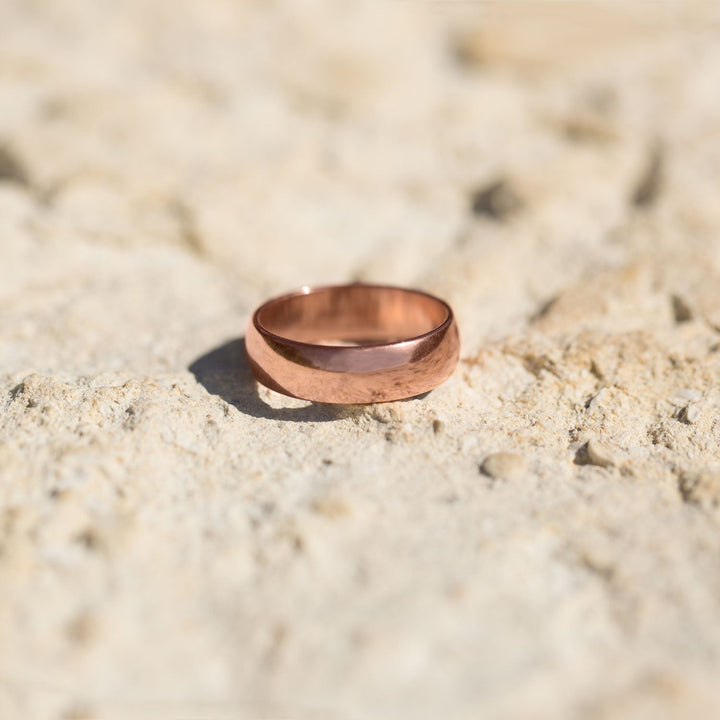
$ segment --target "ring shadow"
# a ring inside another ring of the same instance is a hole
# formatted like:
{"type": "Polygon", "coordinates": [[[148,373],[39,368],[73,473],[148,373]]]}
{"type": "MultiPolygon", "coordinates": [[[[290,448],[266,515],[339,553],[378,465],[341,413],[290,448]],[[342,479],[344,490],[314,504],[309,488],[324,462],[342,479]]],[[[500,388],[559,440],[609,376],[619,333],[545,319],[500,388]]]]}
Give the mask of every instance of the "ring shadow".
{"type": "MultiPolygon", "coordinates": [[[[298,408],[274,408],[262,400],[258,393],[258,384],[250,368],[246,354],[244,336],[224,344],[199,357],[190,364],[188,368],[195,378],[210,394],[215,395],[237,408],[241,412],[252,417],[295,422],[331,422],[362,414],[364,405],[314,403],[298,408]]],[[[409,400],[426,397],[430,392],[426,392],[409,400]]]]}
{"type": "Polygon", "coordinates": [[[300,408],[273,408],[260,398],[258,392],[258,385],[247,360],[244,336],[224,344],[203,355],[192,362],[188,369],[210,394],[218,396],[244,414],[259,418],[299,422],[326,422],[338,420],[348,417],[348,408],[360,414],[361,406],[314,403],[300,408]]]}

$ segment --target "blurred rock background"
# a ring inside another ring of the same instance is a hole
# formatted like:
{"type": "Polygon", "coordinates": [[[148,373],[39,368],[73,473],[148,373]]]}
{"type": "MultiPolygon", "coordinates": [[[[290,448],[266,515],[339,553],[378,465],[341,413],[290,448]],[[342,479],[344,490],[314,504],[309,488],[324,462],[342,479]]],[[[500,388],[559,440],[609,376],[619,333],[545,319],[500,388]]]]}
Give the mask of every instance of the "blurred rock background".
{"type": "Polygon", "coordinates": [[[0,715],[4,718],[286,717],[301,718],[713,718],[720,703],[720,292],[720,6],[713,2],[432,2],[293,0],[179,2],[7,0],[0,7],[0,600],[0,715]],[[358,279],[418,286],[446,297],[458,312],[464,344],[456,377],[423,399],[366,408],[311,406],[256,387],[242,358],[242,328],[256,302],[299,285],[358,279]]]}

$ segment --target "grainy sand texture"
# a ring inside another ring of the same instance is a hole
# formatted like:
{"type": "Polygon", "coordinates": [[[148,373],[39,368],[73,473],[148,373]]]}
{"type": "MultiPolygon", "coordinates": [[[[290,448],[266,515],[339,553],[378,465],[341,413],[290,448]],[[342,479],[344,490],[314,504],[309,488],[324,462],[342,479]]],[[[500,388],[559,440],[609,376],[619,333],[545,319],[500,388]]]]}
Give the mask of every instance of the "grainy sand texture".
{"type": "Polygon", "coordinates": [[[713,2],[449,2],[370,0],[3,0],[0,4],[0,717],[4,720],[164,719],[435,720],[712,720],[720,715],[720,6],[713,2]],[[449,382],[420,399],[374,406],[324,406],[288,399],[255,385],[243,356],[243,329],[252,307],[268,296],[302,285],[361,280],[416,286],[446,298],[456,309],[463,340],[460,365],[449,382]]]}

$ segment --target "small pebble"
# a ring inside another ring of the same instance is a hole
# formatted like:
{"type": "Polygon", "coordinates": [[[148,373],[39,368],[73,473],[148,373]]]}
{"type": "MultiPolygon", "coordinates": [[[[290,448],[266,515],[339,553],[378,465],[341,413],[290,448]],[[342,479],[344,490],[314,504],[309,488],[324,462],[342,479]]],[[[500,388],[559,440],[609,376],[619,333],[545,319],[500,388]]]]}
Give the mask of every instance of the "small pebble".
{"type": "Polygon", "coordinates": [[[602,387],[594,397],[590,401],[587,406],[590,411],[594,410],[602,401],[608,390],[607,387],[602,387]]]}
{"type": "Polygon", "coordinates": [[[616,465],[616,458],[611,448],[604,442],[596,438],[591,438],[587,444],[587,458],[589,463],[601,467],[611,467],[616,465]]]}
{"type": "Polygon", "coordinates": [[[504,452],[499,452],[487,456],[481,465],[481,471],[486,475],[494,479],[501,480],[515,480],[520,478],[524,473],[526,466],[525,460],[521,455],[504,452]]]}
{"type": "Polygon", "coordinates": [[[701,417],[701,411],[699,406],[695,403],[690,403],[681,410],[679,416],[680,420],[688,424],[694,424],[701,417]]]}

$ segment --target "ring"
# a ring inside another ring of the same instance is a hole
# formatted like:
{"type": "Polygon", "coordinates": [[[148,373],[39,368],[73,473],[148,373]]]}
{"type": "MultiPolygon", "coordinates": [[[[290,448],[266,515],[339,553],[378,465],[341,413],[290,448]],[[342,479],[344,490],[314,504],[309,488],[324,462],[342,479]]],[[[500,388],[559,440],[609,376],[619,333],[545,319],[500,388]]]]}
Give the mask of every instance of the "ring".
{"type": "Polygon", "coordinates": [[[452,374],[459,357],[459,334],[452,310],[446,302],[419,290],[388,286],[357,283],[353,284],[302,289],[267,301],[256,309],[248,323],[245,340],[248,362],[257,380],[269,388],[289,396],[317,402],[357,404],[393,401],[413,397],[435,388],[452,374]]]}

